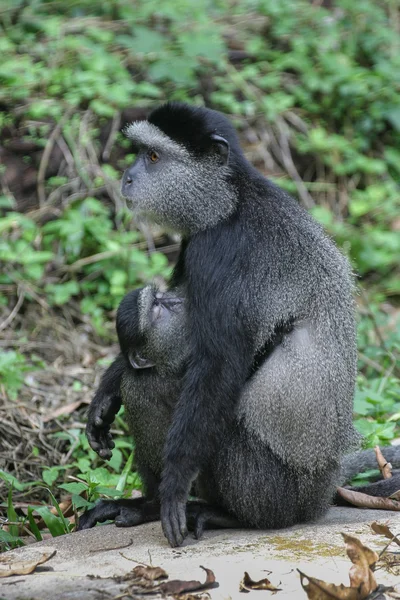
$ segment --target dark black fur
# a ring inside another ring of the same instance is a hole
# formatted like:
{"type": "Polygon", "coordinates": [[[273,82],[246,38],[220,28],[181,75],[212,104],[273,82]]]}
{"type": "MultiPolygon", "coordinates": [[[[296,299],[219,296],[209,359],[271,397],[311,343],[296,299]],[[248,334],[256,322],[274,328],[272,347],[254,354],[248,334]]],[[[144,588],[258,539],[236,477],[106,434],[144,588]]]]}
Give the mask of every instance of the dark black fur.
{"type": "MultiPolygon", "coordinates": [[[[291,197],[266,179],[247,162],[241,150],[235,130],[226,118],[213,111],[171,103],[152,112],[148,121],[185,148],[175,146],[171,155],[162,147],[163,139],[154,128],[147,129],[136,161],[124,174],[122,191],[136,209],[184,233],[181,253],[171,282],[183,290],[186,303],[189,360],[165,444],[160,492],[162,529],[172,547],[181,544],[187,532],[187,498],[194,481],[201,497],[216,507],[210,522],[216,524],[221,516],[233,524],[268,528],[285,526],[316,518],[325,511],[338,481],[342,456],[358,441],[352,426],[352,402],[356,370],[355,325],[352,295],[353,284],[349,266],[319,226],[291,197]],[[255,358],[267,347],[266,358],[254,375],[248,379],[255,358]],[[154,138],[159,158],[153,166],[148,158],[154,138]],[[180,165],[184,165],[185,177],[180,179],[180,165]],[[225,140],[223,149],[214,135],[225,140]]],[[[155,393],[150,389],[150,402],[144,402],[144,412],[149,409],[155,393]]],[[[138,397],[135,382],[127,393],[138,397]]],[[[139,139],[144,127],[135,129],[139,139]]]]}
{"type": "MultiPolygon", "coordinates": [[[[118,527],[133,526],[160,518],[159,490],[162,470],[162,451],[181,387],[181,375],[161,376],[155,368],[136,370],[131,367],[128,358],[129,351],[149,348],[149,341],[139,330],[139,311],[138,300],[141,290],[136,290],[125,297],[118,310],[117,329],[122,353],[104,375],[91,405],[88,424],[88,437],[92,447],[103,456],[110,455],[114,445],[109,434],[109,426],[120,406],[122,395],[126,408],[127,419],[135,439],[136,453],[136,466],[144,485],[144,498],[132,500],[102,501],[81,517],[79,529],[93,527],[96,523],[112,519],[118,527]],[[93,418],[96,413],[108,415],[101,426],[96,425],[93,418]]],[[[280,480],[285,490],[285,501],[281,502],[281,487],[271,487],[264,499],[266,510],[274,516],[269,521],[271,527],[281,527],[291,523],[294,517],[297,521],[307,520],[310,511],[318,510],[321,497],[315,496],[313,505],[303,485],[299,485],[299,474],[287,468],[285,464],[271,453],[260,451],[259,441],[248,437],[245,423],[236,422],[227,430],[225,438],[220,440],[219,451],[202,471],[192,490],[204,502],[189,502],[186,508],[188,523],[197,538],[201,537],[204,527],[238,527],[242,525],[258,527],[262,524],[257,514],[248,511],[248,504],[245,499],[259,495],[261,487],[280,480]],[[236,517],[220,507],[229,507],[230,499],[237,499],[241,494],[244,506],[235,508],[236,517]]],[[[248,385],[252,377],[292,330],[292,323],[286,329],[279,327],[269,342],[257,353],[246,379],[248,385]]],[[[392,478],[356,490],[372,495],[389,496],[400,488],[399,473],[392,478]]],[[[349,456],[353,464],[343,465],[343,477],[349,478],[353,473],[373,466],[372,450],[349,456]],[[367,456],[371,462],[366,463],[367,456]]],[[[383,450],[388,460],[398,462],[398,453],[394,447],[383,450]]],[[[320,481],[329,487],[331,473],[320,471],[320,481]]],[[[349,505],[338,493],[335,498],[336,504],[349,505]]],[[[162,331],[158,343],[162,345],[167,332],[162,331]]],[[[177,354],[183,351],[182,347],[175,346],[177,354]]],[[[172,358],[165,355],[166,365],[172,358]]],[[[306,470],[303,478],[310,477],[306,470]]],[[[149,337],[154,331],[149,327],[149,337]]]]}
{"type": "Polygon", "coordinates": [[[127,369],[131,368],[128,358],[128,353],[131,348],[140,347],[142,341],[138,326],[138,297],[141,290],[134,290],[125,296],[117,312],[117,330],[121,353],[108,368],[102,377],[100,385],[89,407],[88,418],[86,433],[90,446],[103,458],[110,459],[115,445],[110,434],[110,427],[122,405],[121,388],[122,378],[127,369]]]}

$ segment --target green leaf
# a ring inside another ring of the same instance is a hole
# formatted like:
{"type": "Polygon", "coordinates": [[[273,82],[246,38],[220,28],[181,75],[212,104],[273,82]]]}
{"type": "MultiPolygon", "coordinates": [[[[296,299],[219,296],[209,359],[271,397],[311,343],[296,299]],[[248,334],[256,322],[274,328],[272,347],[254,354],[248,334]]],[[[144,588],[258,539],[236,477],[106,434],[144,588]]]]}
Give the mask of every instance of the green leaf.
{"type": "MultiPolygon", "coordinates": [[[[19,521],[18,517],[13,505],[12,498],[12,492],[13,488],[11,486],[8,492],[7,512],[7,516],[8,520],[15,523],[19,521]]],[[[9,533],[13,536],[18,537],[19,529],[18,525],[9,525],[9,533]]]]}
{"type": "Polygon", "coordinates": [[[56,467],[52,467],[43,470],[42,473],[43,480],[48,486],[52,486],[57,479],[59,475],[59,469],[56,467]]]}
{"type": "Polygon", "coordinates": [[[76,509],[84,508],[88,509],[93,507],[94,503],[87,500],[78,495],[74,494],[73,494],[71,498],[71,500],[73,504],[76,509]]]}
{"type": "MultiPolygon", "coordinates": [[[[6,546],[6,549],[9,549],[25,545],[23,541],[17,536],[15,536],[8,532],[2,529],[0,529],[0,545],[3,544],[6,546]]],[[[0,596],[0,600],[6,600],[1,597],[0,596]]]]}
{"type": "Polygon", "coordinates": [[[132,472],[132,468],[134,456],[134,452],[133,450],[130,454],[128,459],[125,465],[120,478],[117,484],[116,489],[118,492],[123,493],[125,489],[127,479],[128,475],[132,472]]]}
{"type": "Polygon", "coordinates": [[[42,541],[42,536],[39,529],[33,516],[33,511],[34,509],[30,506],[28,506],[28,519],[32,533],[34,534],[37,541],[42,541]]]}
{"type": "Polygon", "coordinates": [[[391,124],[396,130],[400,132],[400,107],[394,107],[386,112],[386,117],[391,124]]]}
{"type": "Polygon", "coordinates": [[[133,36],[130,40],[129,48],[134,52],[142,54],[161,53],[165,50],[165,37],[157,32],[145,27],[135,26],[133,29],[133,36]]]}
{"type": "Polygon", "coordinates": [[[22,483],[14,476],[13,475],[2,470],[0,470],[0,478],[2,479],[12,487],[19,491],[23,491],[33,484],[31,483],[22,483]]]}
{"type": "Polygon", "coordinates": [[[108,463],[111,469],[115,472],[119,472],[120,470],[123,459],[123,457],[122,453],[118,448],[114,448],[111,459],[110,459],[108,463]]]}
{"type": "Polygon", "coordinates": [[[90,104],[90,108],[98,115],[104,117],[111,118],[114,116],[115,112],[116,112],[114,107],[109,104],[97,99],[93,99],[90,104]]]}
{"type": "Polygon", "coordinates": [[[40,507],[34,507],[34,509],[42,518],[53,537],[57,537],[65,534],[66,532],[63,523],[60,518],[51,513],[48,507],[44,506],[40,507]]]}
{"type": "Polygon", "coordinates": [[[87,491],[88,487],[87,484],[78,482],[72,482],[70,483],[62,484],[58,486],[61,489],[63,489],[72,494],[78,495],[82,493],[83,491],[87,491]]]}
{"type": "Polygon", "coordinates": [[[54,507],[56,510],[59,516],[59,518],[61,522],[64,529],[64,533],[68,533],[70,530],[70,524],[64,516],[60,507],[55,497],[51,491],[51,490],[47,488],[47,490],[49,494],[54,507]]]}

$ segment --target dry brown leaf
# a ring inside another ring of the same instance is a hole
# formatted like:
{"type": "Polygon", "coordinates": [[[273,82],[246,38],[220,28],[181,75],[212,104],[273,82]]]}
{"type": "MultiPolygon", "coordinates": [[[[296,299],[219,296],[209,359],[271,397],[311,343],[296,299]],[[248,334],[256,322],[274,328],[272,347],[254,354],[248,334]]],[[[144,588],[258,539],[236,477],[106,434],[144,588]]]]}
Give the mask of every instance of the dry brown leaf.
{"type": "Polygon", "coordinates": [[[351,587],[359,589],[360,599],[364,599],[373,591],[378,587],[376,580],[372,571],[379,557],[378,554],[362,544],[360,540],[352,536],[342,533],[346,546],[346,552],[353,564],[349,573],[350,583],[351,587]]]}
{"type": "Polygon", "coordinates": [[[0,556],[0,578],[7,577],[13,575],[24,575],[32,573],[38,565],[40,565],[48,561],[56,554],[56,550],[51,553],[46,553],[38,554],[37,558],[23,559],[16,558],[11,554],[5,554],[0,556]]]}
{"type": "Polygon", "coordinates": [[[257,581],[252,580],[252,579],[246,571],[239,585],[239,592],[248,592],[252,590],[257,590],[280,591],[280,588],[275,587],[267,578],[257,581]]]}
{"type": "Polygon", "coordinates": [[[384,535],[387,539],[391,540],[400,546],[400,540],[395,534],[394,535],[386,524],[381,524],[377,522],[373,522],[371,525],[372,530],[376,533],[379,534],[384,535]]]}
{"type": "Polygon", "coordinates": [[[147,580],[152,581],[163,579],[167,579],[168,575],[165,570],[159,567],[154,567],[147,565],[137,565],[132,571],[130,575],[131,577],[139,579],[143,579],[147,580]]]}
{"type": "Polygon", "coordinates": [[[354,505],[363,508],[370,508],[384,510],[400,511],[400,501],[394,500],[387,498],[377,497],[346,489],[347,488],[337,487],[337,493],[348,502],[354,505]]]}
{"type": "Polygon", "coordinates": [[[347,587],[343,585],[338,586],[334,584],[327,583],[318,579],[310,577],[298,570],[301,578],[301,584],[306,593],[309,600],[361,600],[363,597],[359,595],[359,591],[357,588],[347,587]],[[308,579],[308,584],[304,583],[304,579],[308,579]]]}
{"type": "Polygon", "coordinates": [[[381,556],[377,565],[378,568],[383,568],[383,569],[397,577],[400,577],[400,554],[398,553],[386,552],[381,556]]]}
{"type": "Polygon", "coordinates": [[[400,501],[400,490],[399,490],[395,492],[389,496],[389,498],[397,501],[400,501]]]}
{"type": "Polygon", "coordinates": [[[215,579],[213,571],[204,567],[200,566],[206,573],[206,579],[204,583],[198,581],[194,581],[172,580],[161,584],[156,588],[164,595],[173,595],[184,594],[190,592],[211,589],[219,586],[215,579]]]}
{"type": "Polygon", "coordinates": [[[211,600],[211,595],[207,592],[203,592],[199,594],[190,594],[192,593],[184,594],[180,594],[179,596],[179,600],[211,600]]]}
{"type": "MultiPolygon", "coordinates": [[[[71,499],[71,497],[70,497],[66,500],[62,501],[59,503],[59,507],[61,510],[63,515],[67,517],[71,516],[73,513],[73,507],[71,499]]],[[[53,506],[54,507],[50,507],[50,512],[55,515],[58,516],[58,510],[53,506]]]]}
{"type": "Polygon", "coordinates": [[[380,449],[379,446],[377,446],[374,448],[378,465],[384,479],[387,479],[392,477],[392,467],[391,463],[387,462],[380,449]]]}

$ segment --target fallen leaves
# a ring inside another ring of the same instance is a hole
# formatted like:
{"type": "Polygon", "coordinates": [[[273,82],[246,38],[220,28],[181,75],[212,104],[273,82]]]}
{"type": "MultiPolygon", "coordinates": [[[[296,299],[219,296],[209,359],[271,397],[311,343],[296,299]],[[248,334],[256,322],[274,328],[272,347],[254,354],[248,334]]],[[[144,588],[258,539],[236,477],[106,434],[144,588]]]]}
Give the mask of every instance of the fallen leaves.
{"type": "Polygon", "coordinates": [[[12,553],[8,553],[0,555],[0,578],[2,578],[14,575],[26,575],[34,572],[37,567],[38,566],[43,564],[52,558],[56,553],[56,551],[38,554],[37,552],[36,558],[24,559],[17,558],[12,553]]]}
{"type": "Polygon", "coordinates": [[[337,493],[348,502],[358,507],[383,510],[400,511],[400,501],[389,498],[372,496],[359,492],[340,487],[337,488],[337,493]]]}
{"type": "Polygon", "coordinates": [[[253,590],[266,590],[274,592],[280,591],[280,588],[275,587],[267,578],[257,581],[252,580],[252,579],[246,571],[239,585],[239,592],[249,592],[253,590]]]}
{"type": "Polygon", "coordinates": [[[391,463],[387,462],[380,449],[379,446],[377,446],[374,448],[378,465],[379,468],[381,472],[383,479],[387,479],[392,477],[392,467],[391,463]]]}
{"type": "Polygon", "coordinates": [[[148,565],[137,565],[132,571],[132,576],[137,579],[143,579],[148,581],[152,581],[164,579],[168,579],[168,575],[165,570],[159,567],[155,567],[148,565]]]}
{"type": "Polygon", "coordinates": [[[376,563],[379,557],[378,554],[362,544],[357,538],[342,533],[346,546],[347,554],[353,564],[349,572],[350,586],[359,590],[359,599],[364,599],[373,591],[378,587],[373,572],[376,563]]]}
{"type": "MultiPolygon", "coordinates": [[[[382,510],[400,511],[400,491],[395,492],[391,497],[379,497],[366,494],[345,488],[339,487],[337,489],[337,493],[350,504],[362,508],[368,508],[382,510]]],[[[387,462],[380,449],[378,445],[374,448],[379,469],[381,472],[383,479],[388,479],[392,478],[392,467],[391,463],[387,462]]]]}
{"type": "Polygon", "coordinates": [[[342,585],[338,586],[315,578],[310,577],[299,571],[301,579],[301,585],[306,592],[309,600],[365,600],[378,586],[373,572],[379,557],[377,553],[362,544],[360,540],[352,536],[342,533],[346,546],[346,552],[352,563],[353,563],[349,573],[350,587],[342,585]],[[304,583],[307,578],[308,583],[304,583]]]}
{"type": "Polygon", "coordinates": [[[202,583],[196,580],[175,580],[161,581],[168,579],[168,575],[164,569],[149,565],[139,564],[132,571],[121,577],[113,577],[116,581],[128,583],[128,586],[124,593],[132,597],[136,597],[142,595],[157,595],[173,597],[177,600],[205,600],[209,597],[202,593],[197,595],[197,592],[202,592],[219,586],[212,570],[202,566],[199,567],[204,570],[206,574],[206,580],[202,583]]]}
{"type": "Polygon", "coordinates": [[[189,581],[177,580],[173,580],[160,584],[159,588],[162,594],[176,596],[190,592],[207,590],[220,586],[216,581],[213,571],[202,566],[199,567],[206,572],[206,579],[204,583],[195,580],[189,581]]]}
{"type": "Polygon", "coordinates": [[[375,532],[373,533],[379,534],[384,536],[388,539],[394,542],[398,545],[400,546],[400,541],[398,537],[394,534],[392,533],[387,524],[381,524],[377,522],[373,522],[371,525],[371,529],[375,532]]]}
{"type": "Polygon", "coordinates": [[[307,576],[299,570],[301,581],[301,585],[306,592],[309,600],[329,600],[333,599],[340,600],[360,600],[360,597],[356,588],[349,588],[343,585],[338,586],[334,584],[328,583],[318,579],[307,576]],[[309,583],[304,583],[306,579],[309,583]]]}

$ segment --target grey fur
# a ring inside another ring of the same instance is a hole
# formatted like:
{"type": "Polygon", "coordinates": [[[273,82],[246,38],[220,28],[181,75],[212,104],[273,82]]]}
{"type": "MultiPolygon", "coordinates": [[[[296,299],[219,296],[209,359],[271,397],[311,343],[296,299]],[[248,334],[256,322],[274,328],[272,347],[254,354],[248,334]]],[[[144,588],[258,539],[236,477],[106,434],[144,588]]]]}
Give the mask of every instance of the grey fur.
{"type": "Polygon", "coordinates": [[[135,173],[135,192],[134,197],[124,194],[136,215],[172,229],[183,234],[190,234],[214,226],[231,215],[236,207],[235,193],[225,182],[230,170],[222,168],[215,169],[215,161],[208,159],[197,161],[194,170],[194,159],[185,148],[169,138],[155,126],[146,122],[133,123],[126,131],[129,138],[138,146],[156,150],[168,158],[156,176],[150,177],[144,169],[135,173]],[[182,181],[186,182],[182,188],[182,181]]]}
{"type": "MultiPolygon", "coordinates": [[[[268,189],[259,187],[259,175],[254,171],[253,180],[247,183],[246,192],[251,202],[243,228],[243,245],[249,232],[255,242],[250,248],[242,247],[230,269],[229,291],[238,319],[242,319],[257,352],[272,335],[277,326],[294,318],[294,330],[287,334],[262,367],[243,388],[235,410],[235,421],[229,436],[219,444],[218,456],[198,479],[203,498],[217,503],[241,520],[257,526],[272,527],[314,518],[326,508],[340,477],[340,462],[343,455],[358,445],[359,437],[352,425],[352,402],[356,373],[356,338],[353,293],[353,277],[348,262],[318,224],[284,192],[269,182],[268,189]],[[266,202],[274,206],[274,227],[267,236],[261,225],[265,220],[266,202]],[[269,482],[268,493],[262,496],[256,486],[263,479],[269,482]],[[286,490],[286,514],[281,514],[282,489],[286,490]],[[242,272],[251,274],[251,285],[241,276],[242,272]]],[[[139,147],[157,150],[161,156],[160,165],[150,171],[138,161],[132,168],[132,185],[127,187],[125,174],[122,187],[124,195],[133,203],[135,211],[186,236],[210,231],[219,223],[225,223],[237,208],[239,199],[231,178],[232,164],[223,165],[212,155],[196,157],[151,124],[132,125],[129,135],[139,147]]],[[[210,248],[211,259],[217,261],[217,246],[210,248]]],[[[218,323],[212,337],[218,343],[218,323]]],[[[129,401],[126,387],[125,402],[129,401]]]]}
{"type": "MultiPolygon", "coordinates": [[[[181,544],[186,534],[187,500],[191,482],[198,496],[218,509],[211,524],[226,524],[220,513],[235,518],[229,523],[264,528],[283,527],[317,518],[327,509],[336,485],[371,462],[369,458],[343,459],[360,441],[351,421],[357,358],[352,274],[348,262],[316,222],[292,198],[258,173],[243,157],[233,129],[225,119],[213,111],[168,105],[151,119],[170,132],[173,126],[179,144],[151,123],[139,123],[128,128],[128,134],[138,148],[138,159],[124,174],[121,190],[136,212],[183,234],[183,248],[171,283],[181,289],[169,291],[185,297],[185,309],[153,325],[150,290],[143,290],[138,301],[141,347],[133,349],[156,366],[136,373],[119,362],[103,384],[107,394],[122,372],[122,397],[136,443],[137,465],[146,485],[146,497],[139,512],[135,500],[104,503],[85,515],[84,527],[118,516],[118,524],[127,526],[159,517],[158,498],[164,532],[173,547],[181,544]],[[228,148],[214,148],[214,135],[225,138],[228,148]],[[183,128],[192,125],[190,131],[198,146],[195,151],[183,128]],[[146,511],[146,501],[155,499],[157,510],[146,511]],[[154,149],[160,156],[152,161],[154,149]]],[[[94,419],[88,430],[92,447],[110,449],[109,425],[112,414],[109,398],[104,392],[95,396],[94,419]],[[96,413],[102,414],[103,403],[107,427],[96,431],[96,413]]],[[[130,326],[130,312],[124,322],[129,340],[130,326]]]]}
{"type": "MultiPolygon", "coordinates": [[[[178,399],[181,387],[181,379],[188,359],[187,326],[184,305],[178,307],[170,313],[168,319],[163,319],[153,322],[151,317],[155,292],[154,286],[146,286],[141,290],[138,300],[138,313],[140,329],[143,336],[143,343],[135,349],[150,361],[155,363],[156,367],[143,373],[127,368],[122,378],[121,389],[122,400],[125,407],[128,425],[135,442],[135,456],[139,472],[144,480],[146,497],[153,499],[158,493],[158,481],[161,477],[162,465],[162,454],[168,429],[171,421],[173,409],[178,399]],[[154,489],[148,489],[156,481],[154,489]]],[[[179,296],[179,289],[173,294],[165,292],[164,297],[179,296]]]]}
{"type": "MultiPolygon", "coordinates": [[[[212,504],[222,506],[241,521],[256,527],[264,527],[267,516],[254,510],[258,499],[264,497],[265,506],[275,514],[274,521],[279,524],[292,522],[292,509],[300,520],[318,516],[332,499],[337,485],[345,485],[355,474],[377,467],[374,450],[358,451],[343,457],[339,469],[335,458],[325,454],[327,442],[333,444],[333,440],[318,440],[318,433],[323,427],[315,421],[308,406],[299,399],[286,407],[283,397],[281,407],[271,405],[276,396],[272,391],[283,388],[279,366],[287,361],[286,354],[291,352],[314,362],[309,349],[312,344],[306,324],[283,340],[282,344],[248,381],[243,390],[236,413],[234,427],[221,445],[220,451],[200,474],[194,484],[193,493],[212,504]],[[285,499],[279,498],[279,490],[274,490],[274,474],[277,468],[287,473],[287,485],[285,499]],[[310,503],[309,488],[316,477],[319,481],[318,493],[310,503]],[[307,430],[306,435],[301,428],[306,417],[318,431],[307,430]],[[268,495],[261,487],[266,484],[270,487],[268,495]],[[292,425],[292,431],[285,427],[286,421],[292,425]],[[332,478],[332,467],[337,474],[332,478]]],[[[143,344],[138,350],[156,365],[156,369],[138,376],[137,372],[127,369],[123,378],[121,390],[128,423],[135,441],[136,459],[146,487],[146,497],[151,500],[158,499],[158,486],[161,478],[164,446],[174,409],[182,387],[182,376],[189,357],[189,347],[185,331],[188,326],[184,305],[169,319],[156,326],[152,325],[150,317],[154,291],[150,286],[142,290],[139,299],[139,316],[144,336],[143,344]]],[[[396,467],[400,467],[400,447],[383,448],[384,456],[396,467]]],[[[349,446],[354,443],[353,430],[349,439],[336,441],[349,446]]],[[[331,430],[335,430],[336,416],[333,412],[326,417],[335,420],[331,430]]]]}

